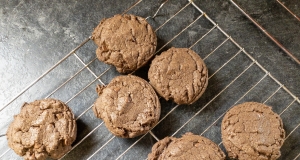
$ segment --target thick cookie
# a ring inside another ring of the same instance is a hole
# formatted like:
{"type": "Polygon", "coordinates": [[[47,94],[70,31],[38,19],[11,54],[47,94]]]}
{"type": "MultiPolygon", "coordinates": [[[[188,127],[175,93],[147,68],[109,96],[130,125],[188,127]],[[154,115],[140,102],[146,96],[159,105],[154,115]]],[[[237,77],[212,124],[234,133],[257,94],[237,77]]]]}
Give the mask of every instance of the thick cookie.
{"type": "Polygon", "coordinates": [[[227,112],[222,122],[221,130],[223,143],[228,153],[229,157],[234,158],[241,160],[250,160],[265,159],[274,160],[280,157],[280,149],[284,141],[285,137],[285,130],[284,132],[282,121],[278,114],[273,112],[270,107],[260,103],[254,102],[247,102],[242,104],[235,106],[227,112]]]}
{"type": "Polygon", "coordinates": [[[159,94],[167,100],[172,99],[178,104],[191,104],[200,98],[200,97],[204,92],[208,84],[208,72],[206,66],[200,56],[193,51],[189,49],[185,48],[172,48],[155,57],[151,64],[148,74],[149,79],[151,84],[159,94]]]}
{"type": "Polygon", "coordinates": [[[114,135],[125,138],[132,138],[144,134],[152,128],[158,122],[160,115],[160,111],[161,109],[159,100],[154,90],[149,83],[142,79],[135,76],[129,75],[127,76],[120,76],[116,77],[104,88],[98,88],[99,97],[94,104],[93,109],[96,116],[104,121],[106,126],[114,135]]]}
{"type": "Polygon", "coordinates": [[[104,62],[115,66],[118,72],[123,73],[130,73],[136,70],[145,64],[155,53],[157,42],[156,34],[151,27],[144,18],[132,15],[128,15],[115,15],[114,17],[102,20],[98,26],[94,30],[92,34],[92,38],[95,43],[98,47],[96,51],[96,54],[99,60],[104,62]]]}
{"type": "Polygon", "coordinates": [[[52,99],[46,99],[44,100],[37,100],[31,103],[25,103],[21,109],[20,113],[14,116],[14,120],[10,125],[7,132],[8,145],[19,155],[26,159],[39,159],[37,160],[45,159],[48,157],[55,159],[57,159],[61,157],[71,149],[71,145],[76,138],[77,131],[77,127],[75,119],[73,114],[68,106],[62,102],[58,100],[52,99]]]}
{"type": "Polygon", "coordinates": [[[204,137],[190,133],[186,133],[180,138],[171,137],[167,137],[161,140],[154,144],[152,148],[152,152],[148,155],[148,160],[180,160],[184,159],[189,160],[223,160],[225,159],[225,155],[223,152],[215,143],[208,139],[204,137]]]}

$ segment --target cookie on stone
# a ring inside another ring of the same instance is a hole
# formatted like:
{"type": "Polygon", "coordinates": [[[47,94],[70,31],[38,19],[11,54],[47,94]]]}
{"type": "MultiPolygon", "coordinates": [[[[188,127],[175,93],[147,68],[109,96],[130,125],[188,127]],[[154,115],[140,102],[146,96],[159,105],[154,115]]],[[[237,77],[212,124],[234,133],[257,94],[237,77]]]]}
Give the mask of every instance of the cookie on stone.
{"type": "Polygon", "coordinates": [[[222,121],[221,129],[222,135],[223,144],[227,151],[230,158],[235,158],[241,160],[255,160],[259,159],[274,160],[280,157],[280,149],[284,142],[285,136],[285,130],[284,132],[282,121],[279,115],[273,112],[270,107],[261,103],[253,102],[246,102],[233,107],[226,113],[222,121]]]}
{"type": "Polygon", "coordinates": [[[159,120],[161,108],[159,100],[154,90],[150,84],[141,78],[130,75],[125,76],[118,76],[113,79],[106,87],[98,87],[97,91],[98,91],[99,96],[94,104],[93,109],[96,116],[104,121],[106,126],[114,135],[125,138],[133,138],[140,135],[144,134],[150,130],[159,120]]]}
{"type": "Polygon", "coordinates": [[[54,159],[58,159],[60,158],[71,149],[71,145],[76,138],[77,131],[77,127],[75,119],[73,114],[71,110],[67,105],[62,102],[58,100],[52,99],[46,99],[42,100],[37,100],[30,103],[26,103],[23,105],[19,114],[14,116],[14,120],[10,125],[7,132],[8,145],[19,155],[28,160],[36,159],[39,160],[43,160],[49,157],[54,159]]]}
{"type": "Polygon", "coordinates": [[[208,83],[208,71],[204,62],[199,55],[190,49],[186,48],[173,48],[161,53],[161,55],[155,57],[151,64],[148,74],[148,77],[152,86],[153,86],[160,96],[167,100],[171,99],[178,104],[191,104],[200,98],[203,93],[207,87],[208,83]]]}
{"type": "Polygon", "coordinates": [[[97,58],[101,61],[115,66],[118,72],[123,73],[130,73],[136,70],[144,65],[155,53],[156,48],[157,44],[157,38],[155,33],[150,25],[144,18],[138,16],[127,14],[122,15],[116,15],[110,18],[102,20],[98,26],[94,30],[92,34],[92,39],[98,47],[96,51],[97,58]]]}
{"type": "Polygon", "coordinates": [[[224,160],[225,159],[225,155],[223,152],[215,143],[208,139],[204,137],[197,135],[195,135],[189,132],[185,134],[180,138],[171,137],[167,137],[155,143],[153,147],[152,146],[152,151],[148,156],[148,160],[186,160],[220,160],[224,160]]]}

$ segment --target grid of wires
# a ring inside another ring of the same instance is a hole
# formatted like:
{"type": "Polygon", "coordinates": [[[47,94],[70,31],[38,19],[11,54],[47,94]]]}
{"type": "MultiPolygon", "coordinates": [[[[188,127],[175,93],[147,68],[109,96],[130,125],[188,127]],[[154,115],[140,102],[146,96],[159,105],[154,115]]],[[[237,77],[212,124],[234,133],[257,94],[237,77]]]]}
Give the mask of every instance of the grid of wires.
{"type": "MultiPolygon", "coordinates": [[[[76,117],[77,123],[80,128],[77,139],[72,148],[62,159],[71,159],[75,157],[83,159],[97,159],[101,158],[120,159],[146,159],[147,155],[150,151],[153,144],[160,139],[166,136],[176,136],[178,137],[186,132],[192,132],[207,137],[216,143],[223,149],[220,131],[220,127],[222,119],[228,109],[237,104],[247,101],[257,101],[272,106],[274,111],[280,115],[283,121],[286,132],[286,140],[282,149],[282,155],[289,159],[297,159],[300,155],[299,145],[295,141],[299,141],[300,127],[300,120],[299,116],[300,100],[275,78],[242,47],[191,0],[189,0],[179,9],[168,17],[154,29],[158,36],[165,36],[166,41],[159,46],[156,53],[158,53],[173,45],[184,44],[185,46],[194,50],[203,58],[209,70],[209,85],[204,95],[194,104],[190,106],[180,106],[173,103],[167,102],[161,99],[162,111],[161,118],[154,128],[145,135],[131,139],[124,139],[116,137],[108,131],[102,121],[95,118],[91,109],[95,100],[97,95],[94,89],[97,84],[106,85],[114,77],[118,75],[113,67],[98,61],[94,52],[90,53],[88,61],[79,54],[91,42],[89,38],[73,50],[8,102],[7,104],[0,108],[0,113],[7,114],[10,118],[15,112],[10,111],[9,106],[21,104],[24,99],[34,99],[35,97],[28,95],[30,90],[36,91],[35,86],[42,85],[46,85],[48,81],[54,81],[53,76],[59,84],[54,87],[50,87],[50,91],[43,93],[45,98],[51,97],[60,99],[61,95],[69,98],[62,100],[71,107],[76,117]],[[182,26],[177,26],[174,30],[174,35],[164,35],[165,31],[169,29],[173,25],[172,21],[178,20],[183,20],[182,26]],[[63,72],[65,67],[74,71],[69,74],[59,73],[63,72]],[[191,15],[191,11],[193,15],[192,21],[184,20],[185,16],[191,15]],[[57,81],[57,75],[65,74],[66,76],[57,81]],[[77,64],[73,66],[63,64],[71,61],[77,64]],[[77,85],[74,90],[70,90],[69,85],[73,86],[77,85]],[[185,39],[186,35],[190,35],[191,39],[185,39]],[[294,122],[289,120],[294,118],[294,122]]],[[[1,150],[0,157],[5,159],[18,158],[7,145],[0,149],[1,150]]],[[[139,0],[124,12],[124,14],[135,8],[143,0],[139,0]]],[[[11,122],[12,118],[8,119],[6,126],[11,122]]],[[[163,9],[163,4],[172,2],[165,1],[161,6],[163,9]]],[[[150,21],[152,17],[146,17],[150,21]]]]}

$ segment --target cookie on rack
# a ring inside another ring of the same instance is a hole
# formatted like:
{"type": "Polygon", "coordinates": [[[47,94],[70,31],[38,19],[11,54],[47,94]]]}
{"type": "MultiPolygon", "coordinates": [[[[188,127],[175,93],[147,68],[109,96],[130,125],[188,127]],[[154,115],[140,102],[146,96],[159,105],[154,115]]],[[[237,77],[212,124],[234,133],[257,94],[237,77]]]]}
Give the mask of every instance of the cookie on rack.
{"type": "Polygon", "coordinates": [[[155,57],[151,64],[148,74],[148,77],[152,86],[153,86],[160,96],[167,100],[171,99],[178,104],[191,104],[200,98],[203,93],[207,87],[208,83],[208,71],[204,62],[199,55],[190,49],[186,48],[173,48],[173,47],[168,50],[155,57]]]}
{"type": "Polygon", "coordinates": [[[223,144],[227,151],[230,158],[234,158],[242,160],[248,160],[265,159],[274,160],[280,157],[280,149],[284,142],[285,136],[285,130],[284,132],[282,121],[279,115],[273,112],[270,107],[261,103],[253,102],[246,102],[233,107],[226,113],[223,119],[221,127],[222,136],[223,144]]]}
{"type": "Polygon", "coordinates": [[[99,96],[95,103],[94,102],[93,110],[96,116],[104,121],[106,126],[114,135],[125,138],[133,138],[140,135],[144,134],[150,130],[159,120],[161,108],[159,100],[154,90],[150,84],[141,78],[130,75],[125,76],[117,76],[105,87],[98,86],[97,90],[99,95],[99,96]]]}
{"type": "Polygon", "coordinates": [[[148,160],[156,160],[160,159],[167,160],[187,159],[208,160],[223,160],[225,159],[225,155],[223,152],[215,143],[208,139],[204,137],[197,135],[193,134],[189,132],[185,134],[180,138],[171,137],[167,137],[155,143],[153,147],[152,146],[152,151],[148,156],[148,160]]]}
{"type": "Polygon", "coordinates": [[[7,132],[8,145],[19,155],[26,159],[32,159],[43,160],[49,157],[55,159],[59,159],[71,149],[71,145],[76,138],[77,131],[77,127],[75,119],[73,114],[71,110],[67,105],[62,102],[58,100],[52,99],[46,99],[42,100],[37,100],[30,103],[26,103],[23,105],[19,114],[14,116],[14,120],[10,125],[7,132]]]}
{"type": "Polygon", "coordinates": [[[96,54],[98,59],[108,64],[111,64],[115,66],[118,72],[123,73],[130,73],[136,70],[146,64],[155,53],[156,48],[157,44],[157,38],[155,33],[150,25],[144,18],[138,16],[127,14],[122,15],[116,15],[110,18],[102,20],[98,26],[94,30],[92,34],[92,39],[98,47],[96,50],[96,54]]]}

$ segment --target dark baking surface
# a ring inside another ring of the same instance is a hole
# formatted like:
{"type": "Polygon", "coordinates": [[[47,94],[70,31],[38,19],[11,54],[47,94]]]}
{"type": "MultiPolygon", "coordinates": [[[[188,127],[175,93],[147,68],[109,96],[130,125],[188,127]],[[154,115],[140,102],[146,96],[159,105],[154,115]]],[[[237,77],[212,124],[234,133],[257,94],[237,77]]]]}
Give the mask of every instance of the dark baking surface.
{"type": "MultiPolygon", "coordinates": [[[[90,36],[93,30],[101,19],[121,13],[137,1],[133,0],[125,1],[111,1],[107,0],[99,1],[90,0],[86,1],[56,1],[0,0],[0,7],[0,104],[1,108],[20,92],[83,41],[90,36]]],[[[239,50],[231,41],[227,41],[204,60],[209,70],[209,76],[216,72],[209,80],[208,88],[201,98],[191,106],[176,106],[175,104],[161,100],[162,108],[161,118],[174,109],[166,118],[153,129],[153,133],[160,139],[174,134],[177,138],[188,131],[205,136],[218,144],[221,142],[220,129],[221,119],[217,120],[222,114],[236,102],[254,101],[263,102],[273,107],[273,111],[281,115],[287,135],[292,132],[285,142],[281,150],[282,154],[281,159],[294,159],[300,152],[300,126],[296,130],[292,130],[300,124],[300,104],[274,81],[268,76],[262,77],[266,74],[243,53],[239,53],[236,57],[230,60],[239,50]],[[193,119],[177,132],[179,128],[189,120],[197,111],[201,111],[193,119]],[[206,130],[215,120],[216,122],[210,128],[206,130]],[[229,59],[230,61],[222,67],[229,59]],[[290,108],[285,109],[290,104],[290,108]]],[[[194,2],[214,21],[251,55],[260,64],[296,96],[300,98],[300,66],[290,58],[237,9],[229,1],[209,0],[195,0],[194,2]]],[[[81,116],[81,113],[90,107],[97,97],[95,89],[97,84],[103,83],[107,84],[117,73],[113,67],[98,80],[94,81],[96,77],[86,68],[50,97],[57,98],[68,103],[76,117],[81,117],[77,120],[78,128],[78,137],[74,144],[76,144],[96,127],[98,128],[64,158],[67,159],[85,159],[89,157],[102,146],[104,147],[91,159],[115,159],[141,137],[130,139],[114,138],[107,144],[105,143],[113,137],[98,118],[95,118],[91,109],[81,116]],[[81,92],[89,83],[92,84],[81,92]],[[76,97],[72,97],[80,92],[76,97]]],[[[253,1],[241,0],[235,0],[239,5],[265,28],[300,60],[300,22],[283,8],[274,0],[253,1]]],[[[4,134],[14,115],[18,113],[23,102],[30,102],[36,99],[41,99],[47,96],[84,66],[75,55],[71,55],[57,67],[13,102],[6,108],[0,112],[0,134],[4,134]]],[[[196,20],[202,14],[189,4],[185,9],[157,31],[159,49],[195,19],[195,23],[162,49],[158,52],[164,51],[171,47],[189,47],[214,26],[203,16],[196,20]]],[[[214,29],[192,48],[204,58],[227,38],[218,30],[214,29]]],[[[148,134],[122,156],[121,159],[145,159],[156,141],[149,133],[148,134]]],[[[169,0],[154,20],[150,18],[148,22],[156,29],[189,2],[187,1],[169,0]]],[[[162,1],[158,0],[145,1],[132,8],[128,13],[144,17],[154,14],[162,1]]],[[[95,45],[90,41],[75,53],[84,63],[88,63],[95,58],[95,45]]],[[[110,66],[96,60],[89,65],[89,69],[98,76],[110,66]]],[[[300,0],[281,0],[299,16],[300,0]]],[[[8,149],[6,137],[0,137],[0,156],[8,149]]],[[[21,159],[10,149],[1,159],[21,159]]],[[[134,73],[139,76],[146,77],[147,66],[134,73]]]]}

